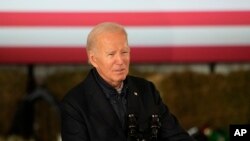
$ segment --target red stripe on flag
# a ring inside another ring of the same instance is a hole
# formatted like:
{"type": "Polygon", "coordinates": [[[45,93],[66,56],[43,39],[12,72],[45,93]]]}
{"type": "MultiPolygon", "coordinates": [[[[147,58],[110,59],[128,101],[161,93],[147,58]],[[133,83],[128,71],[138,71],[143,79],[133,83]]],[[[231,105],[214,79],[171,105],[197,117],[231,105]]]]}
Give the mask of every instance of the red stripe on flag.
{"type": "Polygon", "coordinates": [[[67,12],[6,12],[0,12],[0,26],[90,26],[95,25],[101,22],[108,21],[118,22],[118,23],[129,26],[171,26],[194,25],[200,25],[198,26],[207,25],[250,25],[250,11],[207,11],[209,12],[202,11],[194,12],[186,11],[188,12],[181,11],[183,12],[117,12],[113,13],[109,12],[97,13],[85,12],[87,13],[67,12]]]}
{"type": "MultiPolygon", "coordinates": [[[[207,47],[202,46],[198,47],[132,47],[131,58],[132,63],[198,63],[221,62],[250,62],[250,46],[214,47],[207,47]]],[[[78,64],[78,63],[82,64],[87,63],[87,56],[84,47],[70,47],[64,48],[56,47],[31,47],[27,48],[23,47],[0,47],[0,64],[21,64],[40,63],[49,64],[65,64],[69,63],[78,64]]]]}

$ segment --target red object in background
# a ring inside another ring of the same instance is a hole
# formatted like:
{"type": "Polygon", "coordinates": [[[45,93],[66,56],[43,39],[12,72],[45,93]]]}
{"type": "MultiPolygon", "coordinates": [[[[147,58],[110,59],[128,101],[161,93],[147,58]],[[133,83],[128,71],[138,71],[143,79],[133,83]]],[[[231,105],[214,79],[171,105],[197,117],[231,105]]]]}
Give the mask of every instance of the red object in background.
{"type": "MultiPolygon", "coordinates": [[[[236,47],[160,47],[162,48],[148,47],[145,48],[141,47],[135,47],[131,49],[131,59],[132,63],[188,63],[221,62],[246,62],[250,60],[250,47],[238,46],[236,47]]],[[[66,48],[55,48],[51,47],[47,48],[16,48],[13,47],[9,48],[0,48],[0,63],[11,64],[34,64],[39,63],[48,64],[57,63],[55,64],[76,63],[87,63],[87,57],[86,53],[85,48],[81,47],[77,48],[72,47],[66,48]]]]}

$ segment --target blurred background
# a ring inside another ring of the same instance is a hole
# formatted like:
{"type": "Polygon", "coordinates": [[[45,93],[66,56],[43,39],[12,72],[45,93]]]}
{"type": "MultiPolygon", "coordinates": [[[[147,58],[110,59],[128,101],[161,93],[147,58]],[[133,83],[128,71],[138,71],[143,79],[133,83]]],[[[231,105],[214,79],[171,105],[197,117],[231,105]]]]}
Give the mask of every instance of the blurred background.
{"type": "Polygon", "coordinates": [[[75,85],[83,80],[91,67],[87,62],[85,48],[87,35],[94,25],[106,21],[117,22],[125,26],[128,32],[129,44],[131,48],[131,59],[130,74],[142,77],[154,82],[160,93],[164,102],[177,117],[185,129],[198,141],[229,141],[229,124],[250,124],[250,17],[250,2],[246,0],[202,0],[191,0],[187,1],[183,0],[167,1],[154,0],[115,1],[107,0],[97,1],[77,0],[73,1],[61,0],[34,0],[30,1],[12,0],[0,0],[0,141],[60,141],[60,115],[58,104],[67,91],[75,85]]]}

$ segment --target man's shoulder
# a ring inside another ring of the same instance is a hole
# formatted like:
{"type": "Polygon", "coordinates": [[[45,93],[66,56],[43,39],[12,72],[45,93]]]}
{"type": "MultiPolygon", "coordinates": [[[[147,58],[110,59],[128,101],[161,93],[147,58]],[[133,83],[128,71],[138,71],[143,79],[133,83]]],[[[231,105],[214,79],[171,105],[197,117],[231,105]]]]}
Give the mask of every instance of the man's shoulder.
{"type": "Polygon", "coordinates": [[[151,82],[146,79],[141,77],[130,75],[128,75],[127,79],[128,77],[128,80],[135,82],[147,83],[151,82]]]}
{"type": "Polygon", "coordinates": [[[151,83],[151,81],[141,77],[135,76],[128,76],[127,79],[127,83],[129,87],[135,90],[137,90],[143,92],[143,93],[148,92],[153,92],[155,90],[155,86],[154,85],[152,81],[151,83]]]}
{"type": "Polygon", "coordinates": [[[63,101],[68,100],[72,101],[70,100],[74,99],[80,99],[80,97],[82,97],[84,93],[84,88],[85,90],[84,86],[85,88],[84,83],[84,81],[80,82],[80,83],[76,85],[67,92],[66,93],[63,99],[63,101]]]}
{"type": "Polygon", "coordinates": [[[135,85],[142,85],[147,86],[152,84],[152,82],[144,78],[136,76],[128,75],[127,79],[128,83],[131,83],[135,85]]]}
{"type": "Polygon", "coordinates": [[[66,93],[62,101],[77,101],[81,99],[85,99],[89,94],[90,90],[94,88],[91,87],[94,87],[93,80],[89,77],[92,77],[88,75],[84,80],[77,84],[73,87],[67,92],[66,93]]]}

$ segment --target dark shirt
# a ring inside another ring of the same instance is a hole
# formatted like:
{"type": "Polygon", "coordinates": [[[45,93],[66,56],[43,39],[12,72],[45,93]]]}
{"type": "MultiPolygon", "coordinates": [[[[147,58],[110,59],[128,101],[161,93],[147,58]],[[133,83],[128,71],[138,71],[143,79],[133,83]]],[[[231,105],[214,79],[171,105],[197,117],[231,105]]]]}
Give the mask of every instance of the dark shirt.
{"type": "Polygon", "coordinates": [[[96,70],[97,69],[94,69],[93,74],[96,81],[100,86],[106,96],[113,108],[118,117],[121,122],[121,124],[124,130],[126,130],[125,124],[126,120],[127,102],[127,90],[126,81],[124,81],[123,86],[120,94],[119,92],[118,94],[117,90],[110,85],[102,78],[101,77],[96,70]]]}

